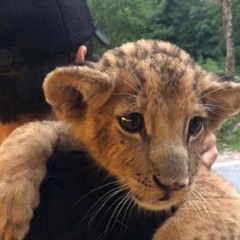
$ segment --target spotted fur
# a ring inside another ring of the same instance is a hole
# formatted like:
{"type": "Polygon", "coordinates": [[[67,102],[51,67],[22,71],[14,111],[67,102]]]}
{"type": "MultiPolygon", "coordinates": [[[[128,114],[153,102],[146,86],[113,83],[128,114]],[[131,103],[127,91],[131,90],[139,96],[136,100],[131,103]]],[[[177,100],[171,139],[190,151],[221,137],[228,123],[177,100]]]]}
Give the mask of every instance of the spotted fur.
{"type": "MultiPolygon", "coordinates": [[[[104,168],[118,179],[119,184],[128,188],[129,196],[143,209],[154,211],[169,209],[173,206],[177,209],[174,215],[167,220],[153,235],[153,240],[199,240],[240,239],[240,199],[239,195],[232,186],[205,168],[201,163],[200,157],[203,141],[207,135],[216,131],[227,117],[240,110],[240,84],[227,82],[219,82],[217,76],[201,69],[187,53],[176,46],[166,42],[149,40],[141,40],[134,43],[128,43],[105,53],[100,61],[96,64],[88,63],[84,66],[65,67],[59,68],[48,75],[44,84],[44,89],[47,101],[51,104],[61,120],[68,124],[77,139],[100,167],[104,168]]],[[[14,222],[17,217],[9,217],[6,231],[3,236],[12,236],[19,240],[26,231],[26,223],[22,226],[20,221],[14,222]]],[[[22,212],[31,219],[32,209],[36,204],[26,200],[26,208],[30,213],[22,212]]],[[[49,137],[51,146],[55,146],[60,139],[54,133],[49,137]]],[[[12,206],[10,213],[14,216],[14,206],[18,209],[17,216],[21,215],[16,202],[12,206]]],[[[14,186],[28,183],[19,179],[14,186]]],[[[18,157],[18,161],[27,157],[22,154],[18,157]]],[[[43,159],[49,155],[49,145],[47,151],[43,159]]],[[[0,206],[6,207],[2,203],[0,191],[0,206]]],[[[14,192],[10,197],[15,200],[14,192]]],[[[44,144],[47,137],[44,132],[44,144]]],[[[5,153],[9,146],[5,144],[5,153]]],[[[2,162],[7,162],[7,156],[2,162]]],[[[38,138],[38,145],[42,146],[38,138]]],[[[31,173],[31,166],[27,170],[31,173]]],[[[39,152],[43,147],[38,147],[39,152]]],[[[68,139],[73,141],[72,137],[68,139]]]]}
{"type": "Polygon", "coordinates": [[[57,69],[47,77],[44,86],[47,101],[52,105],[60,119],[70,124],[76,138],[83,142],[87,150],[101,167],[105,168],[118,179],[120,184],[127,185],[133,199],[143,208],[156,211],[176,206],[178,209],[175,215],[171,218],[157,231],[152,239],[181,239],[185,240],[201,239],[240,239],[240,198],[234,189],[227,183],[203,167],[200,163],[201,146],[206,136],[216,130],[228,116],[237,112],[240,107],[240,84],[225,82],[219,82],[217,76],[202,70],[186,52],[174,45],[167,42],[148,40],[141,40],[133,43],[128,43],[105,53],[100,61],[91,68],[87,67],[70,67],[57,69]],[[143,117],[143,127],[138,131],[132,132],[125,129],[121,124],[122,117],[129,117],[133,112],[143,117]],[[192,121],[202,121],[202,128],[195,134],[189,133],[192,121]],[[234,224],[233,233],[229,233],[229,223],[234,224]],[[82,103],[75,107],[75,101],[82,103]],[[81,104],[87,107],[82,111],[81,104]]]}

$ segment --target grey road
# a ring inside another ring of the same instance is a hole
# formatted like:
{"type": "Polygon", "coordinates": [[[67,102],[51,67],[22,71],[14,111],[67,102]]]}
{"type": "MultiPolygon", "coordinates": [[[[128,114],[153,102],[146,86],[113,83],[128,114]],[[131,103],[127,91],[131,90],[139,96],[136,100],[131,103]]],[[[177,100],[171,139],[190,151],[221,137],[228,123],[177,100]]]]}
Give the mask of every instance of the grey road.
{"type": "Polygon", "coordinates": [[[238,159],[238,161],[220,162],[215,163],[212,168],[212,170],[232,184],[237,190],[239,193],[240,191],[240,162],[238,159]]]}

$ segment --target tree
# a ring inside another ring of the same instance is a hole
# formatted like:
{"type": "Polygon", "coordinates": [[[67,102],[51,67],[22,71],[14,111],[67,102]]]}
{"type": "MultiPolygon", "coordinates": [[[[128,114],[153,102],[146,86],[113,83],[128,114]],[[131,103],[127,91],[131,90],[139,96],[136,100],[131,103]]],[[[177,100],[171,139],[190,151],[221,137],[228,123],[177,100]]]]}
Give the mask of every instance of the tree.
{"type": "Polygon", "coordinates": [[[239,11],[240,13],[240,1],[238,0],[233,0],[232,10],[233,18],[233,31],[234,41],[235,59],[235,73],[240,73],[240,33],[239,29],[240,17],[239,11]]]}
{"type": "Polygon", "coordinates": [[[224,31],[226,43],[226,66],[225,70],[226,74],[227,75],[233,78],[234,78],[235,74],[235,65],[234,46],[233,36],[232,17],[232,0],[222,0],[222,11],[223,21],[224,31]]]}
{"type": "MultiPolygon", "coordinates": [[[[159,39],[172,42],[189,52],[194,58],[204,63],[215,62],[219,73],[224,73],[224,64],[226,61],[231,64],[226,65],[227,70],[232,66],[232,71],[226,70],[227,75],[234,76],[234,61],[239,65],[240,63],[240,33],[239,29],[240,15],[240,0],[145,0],[87,0],[93,16],[96,27],[106,33],[111,42],[110,49],[127,41],[134,41],[141,38],[159,39]],[[228,32],[231,22],[231,16],[226,17],[227,21],[223,21],[223,10],[223,6],[225,1],[232,2],[233,21],[232,22],[233,26],[232,35],[228,32]],[[224,33],[223,23],[226,22],[226,30],[224,33]],[[233,32],[235,45],[233,45],[233,32]],[[234,60],[234,50],[236,59],[234,60]],[[227,39],[229,43],[226,45],[227,39]]],[[[101,54],[107,49],[101,45],[97,45],[97,52],[101,54]]],[[[235,71],[240,71],[240,68],[235,71]]]]}
{"type": "Polygon", "coordinates": [[[234,79],[235,73],[235,63],[234,46],[233,33],[233,29],[232,6],[232,0],[210,0],[208,1],[212,2],[223,5],[222,6],[222,18],[224,33],[226,45],[226,59],[225,70],[225,74],[233,79],[234,79]]]}
{"type": "MultiPolygon", "coordinates": [[[[106,0],[102,1],[96,0],[88,0],[89,5],[96,25],[99,29],[106,33],[112,43],[110,47],[113,47],[127,41],[132,41],[143,38],[159,39],[169,41],[176,44],[184,49],[197,59],[203,57],[203,59],[211,58],[218,59],[222,57],[224,53],[224,46],[220,36],[222,36],[221,19],[221,13],[218,6],[211,4],[205,4],[199,0],[139,0],[106,0]]],[[[102,53],[105,49],[98,45],[98,52],[102,53]],[[99,52],[99,47],[101,48],[99,52]]]]}

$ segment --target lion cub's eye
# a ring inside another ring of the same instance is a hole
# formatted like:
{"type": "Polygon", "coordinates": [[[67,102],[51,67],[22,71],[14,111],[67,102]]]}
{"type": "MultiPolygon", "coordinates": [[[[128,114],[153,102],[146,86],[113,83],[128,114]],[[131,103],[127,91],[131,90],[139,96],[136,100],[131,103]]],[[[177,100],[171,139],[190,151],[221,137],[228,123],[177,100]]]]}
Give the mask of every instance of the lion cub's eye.
{"type": "Polygon", "coordinates": [[[192,119],[191,120],[189,124],[189,130],[188,128],[189,135],[195,135],[199,133],[202,128],[204,120],[204,118],[202,117],[195,117],[192,119]]]}
{"type": "Polygon", "coordinates": [[[125,115],[119,116],[118,119],[119,122],[121,127],[126,131],[133,133],[140,131],[144,128],[144,121],[143,116],[139,113],[134,112],[136,113],[132,113],[125,115]]]}

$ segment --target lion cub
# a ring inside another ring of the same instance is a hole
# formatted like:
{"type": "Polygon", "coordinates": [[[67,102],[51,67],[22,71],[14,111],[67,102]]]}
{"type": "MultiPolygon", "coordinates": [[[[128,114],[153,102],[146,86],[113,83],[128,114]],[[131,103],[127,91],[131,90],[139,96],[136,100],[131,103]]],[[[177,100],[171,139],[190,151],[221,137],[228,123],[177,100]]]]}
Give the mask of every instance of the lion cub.
{"type": "Polygon", "coordinates": [[[47,76],[44,85],[45,94],[48,102],[52,105],[60,119],[70,125],[77,139],[83,142],[87,150],[99,165],[118,178],[122,185],[127,185],[133,198],[141,207],[155,211],[177,206],[176,214],[167,221],[154,235],[153,239],[170,240],[236,239],[240,239],[240,197],[231,186],[201,165],[199,159],[202,143],[206,135],[216,130],[226,118],[240,109],[240,85],[227,82],[217,82],[217,77],[213,74],[203,71],[186,52],[168,42],[140,40],[134,43],[127,43],[104,54],[100,62],[95,65],[91,64],[81,67],[73,67],[59,68],[47,76]]]}
{"type": "Polygon", "coordinates": [[[44,89],[47,101],[52,105],[59,118],[70,126],[75,136],[84,146],[86,150],[100,166],[104,168],[118,179],[120,184],[127,185],[132,198],[141,207],[148,210],[159,211],[173,207],[177,208],[176,213],[165,222],[154,234],[153,240],[199,240],[240,239],[240,198],[234,188],[206,168],[201,164],[200,157],[203,141],[207,135],[218,129],[227,117],[237,112],[240,108],[240,84],[225,82],[218,82],[218,77],[201,69],[188,54],[176,46],[166,42],[149,40],[142,40],[132,43],[128,43],[105,53],[100,61],[95,64],[87,62],[85,66],[62,67],[57,69],[48,75],[44,84],[44,89]]]}

